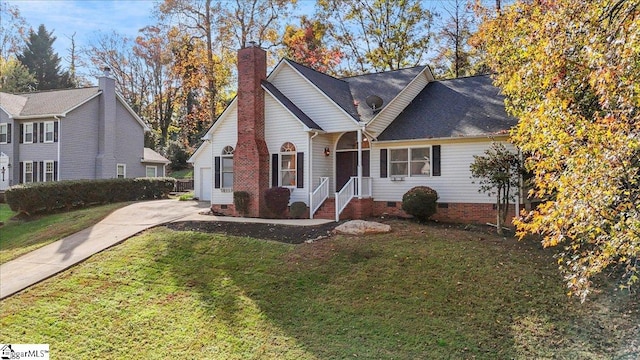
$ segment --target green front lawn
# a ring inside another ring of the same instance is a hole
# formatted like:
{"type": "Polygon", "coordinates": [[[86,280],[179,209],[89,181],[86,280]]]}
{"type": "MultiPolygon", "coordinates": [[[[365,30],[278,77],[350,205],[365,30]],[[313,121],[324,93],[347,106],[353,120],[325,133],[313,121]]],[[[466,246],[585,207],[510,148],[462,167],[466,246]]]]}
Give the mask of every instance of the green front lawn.
{"type": "Polygon", "coordinates": [[[168,176],[172,177],[176,179],[192,179],[193,177],[193,169],[191,168],[187,168],[189,169],[185,169],[176,171],[172,171],[168,176]]]}
{"type": "MultiPolygon", "coordinates": [[[[98,222],[115,210],[131,203],[125,202],[93,207],[74,211],[34,217],[30,219],[16,219],[6,220],[4,225],[0,230],[0,264],[16,258],[22,255],[91,226],[98,222]]],[[[4,216],[7,211],[11,213],[7,217],[15,215],[8,208],[7,204],[0,204],[0,216],[4,216]]]]}
{"type": "Polygon", "coordinates": [[[8,204],[4,203],[0,203],[0,222],[5,222],[7,221],[16,214],[15,212],[11,211],[11,210],[8,204]]]}
{"type": "Polygon", "coordinates": [[[637,305],[629,310],[627,301],[605,310],[600,300],[581,304],[565,296],[565,289],[548,252],[533,244],[515,242],[482,233],[393,221],[394,233],[360,238],[339,236],[309,244],[293,245],[223,235],[173,231],[159,226],[93,257],[87,261],[0,303],[0,343],[48,343],[54,359],[115,359],[131,353],[137,357],[164,359],[180,354],[183,358],[228,359],[459,359],[608,358],[620,354],[637,322],[637,305]]]}

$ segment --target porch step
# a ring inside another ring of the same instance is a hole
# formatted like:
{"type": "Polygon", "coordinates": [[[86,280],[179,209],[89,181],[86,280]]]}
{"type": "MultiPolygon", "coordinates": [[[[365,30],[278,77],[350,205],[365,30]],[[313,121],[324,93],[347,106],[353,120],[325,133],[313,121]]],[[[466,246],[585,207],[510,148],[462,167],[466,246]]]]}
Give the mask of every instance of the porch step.
{"type": "Polygon", "coordinates": [[[335,198],[327,198],[323,204],[321,206],[316,212],[313,217],[316,219],[326,219],[331,220],[335,219],[335,198]]]}

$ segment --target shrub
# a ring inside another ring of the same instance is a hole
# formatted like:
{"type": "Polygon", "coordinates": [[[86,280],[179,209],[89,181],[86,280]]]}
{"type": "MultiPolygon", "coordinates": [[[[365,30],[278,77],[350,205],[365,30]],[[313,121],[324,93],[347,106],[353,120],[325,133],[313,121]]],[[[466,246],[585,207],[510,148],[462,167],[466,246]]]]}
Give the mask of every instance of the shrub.
{"type": "Polygon", "coordinates": [[[290,205],[289,213],[290,217],[297,219],[304,217],[307,211],[307,205],[303,202],[295,202],[290,205]]]}
{"type": "Polygon", "coordinates": [[[429,187],[423,186],[418,186],[411,189],[403,195],[402,208],[405,212],[413,216],[423,222],[436,213],[438,196],[436,191],[429,187]]]}
{"type": "Polygon", "coordinates": [[[280,218],[284,217],[286,211],[290,200],[290,189],[283,187],[274,187],[266,190],[265,193],[265,200],[267,209],[276,217],[280,218]]]}
{"type": "Polygon", "coordinates": [[[248,192],[244,191],[237,191],[233,193],[233,199],[236,211],[240,212],[243,216],[244,215],[248,214],[249,208],[250,199],[250,195],[248,192]]]}
{"type": "Polygon", "coordinates": [[[103,204],[127,201],[146,200],[166,198],[175,186],[175,179],[169,178],[140,178],[136,179],[114,179],[65,181],[25,184],[14,186],[8,189],[5,194],[6,200],[12,210],[16,212],[24,213],[29,215],[63,209],[79,208],[96,204],[103,204]]]}

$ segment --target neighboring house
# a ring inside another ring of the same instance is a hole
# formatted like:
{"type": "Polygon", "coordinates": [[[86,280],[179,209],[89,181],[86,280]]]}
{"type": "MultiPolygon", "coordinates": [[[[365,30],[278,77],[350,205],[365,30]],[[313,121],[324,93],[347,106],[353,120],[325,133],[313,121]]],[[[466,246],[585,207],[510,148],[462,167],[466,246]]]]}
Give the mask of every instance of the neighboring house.
{"type": "Polygon", "coordinates": [[[281,60],[270,74],[266,75],[266,52],[256,47],[247,47],[238,52],[238,95],[208,131],[204,142],[189,160],[194,165],[195,195],[202,200],[209,200],[215,212],[237,216],[233,203],[233,191],[245,191],[251,194],[249,216],[263,217],[264,200],[261,195],[268,187],[281,186],[291,188],[291,202],[301,201],[310,206],[311,217],[336,218],[362,218],[387,214],[401,215],[402,195],[413,187],[423,185],[435,189],[440,196],[436,219],[475,222],[495,221],[494,198],[478,191],[478,184],[473,184],[469,167],[476,155],[482,155],[494,140],[508,142],[508,130],[518,122],[506,114],[503,98],[488,76],[481,76],[435,81],[429,68],[424,66],[339,79],[316,71],[287,59],[281,60]]]}
{"type": "Polygon", "coordinates": [[[115,90],[115,81],[105,68],[105,75],[99,78],[99,87],[94,87],[16,94],[0,93],[0,190],[22,183],[85,179],[128,178],[151,176],[164,176],[165,166],[169,161],[152,150],[144,148],[144,133],[150,129],[115,90]]]}

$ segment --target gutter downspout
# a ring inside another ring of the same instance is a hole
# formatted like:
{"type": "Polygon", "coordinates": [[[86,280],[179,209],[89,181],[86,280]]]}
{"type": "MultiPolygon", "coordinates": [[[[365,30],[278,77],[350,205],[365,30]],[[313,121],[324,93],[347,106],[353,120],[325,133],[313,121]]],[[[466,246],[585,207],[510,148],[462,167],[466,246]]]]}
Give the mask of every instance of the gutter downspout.
{"type": "Polygon", "coordinates": [[[58,181],[62,180],[60,175],[61,171],[61,160],[60,162],[61,156],[60,146],[61,142],[61,124],[60,119],[58,116],[54,116],[54,118],[58,123],[58,132],[57,153],[57,164],[58,162],[57,170],[57,174],[54,174],[58,181]]]}
{"type": "Polygon", "coordinates": [[[312,149],[313,143],[313,139],[320,134],[316,130],[313,135],[308,138],[308,147],[309,169],[309,179],[307,183],[310,184],[309,195],[309,199],[310,219],[313,219],[313,213],[311,213],[311,209],[313,209],[313,185],[312,181],[313,177],[313,148],[312,149]]]}

